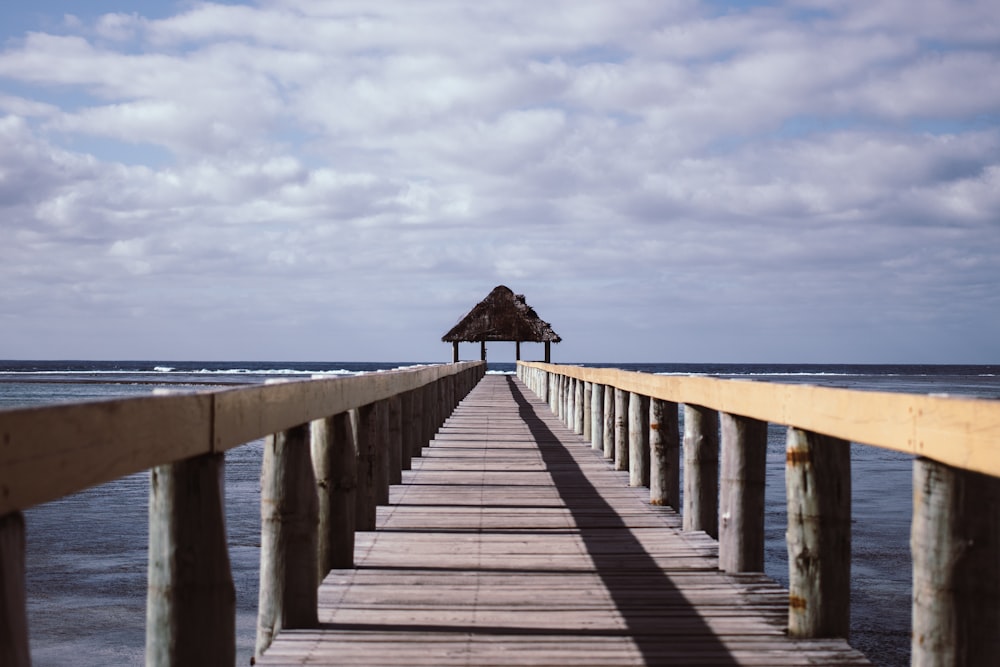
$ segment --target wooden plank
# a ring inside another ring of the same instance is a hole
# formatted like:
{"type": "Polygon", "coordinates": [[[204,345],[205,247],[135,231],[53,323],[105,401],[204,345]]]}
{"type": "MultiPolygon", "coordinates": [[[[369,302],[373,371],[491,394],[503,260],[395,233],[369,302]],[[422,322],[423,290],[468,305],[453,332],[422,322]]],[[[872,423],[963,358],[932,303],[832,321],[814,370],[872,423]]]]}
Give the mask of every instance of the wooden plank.
{"type": "Polygon", "coordinates": [[[727,413],[785,425],[842,439],[922,456],[956,467],[1000,477],[1000,400],[992,400],[863,391],[814,386],[695,377],[665,376],[617,370],[521,362],[526,366],[593,382],[600,382],[620,389],[674,402],[697,404],[727,413]]]}
{"type": "Polygon", "coordinates": [[[618,471],[522,385],[502,376],[489,376],[476,387],[390,493],[390,504],[377,509],[376,530],[357,534],[354,569],[331,570],[318,591],[320,629],[281,632],[258,665],[352,664],[361,665],[551,665],[728,664],[784,665],[869,663],[843,641],[795,641],[786,636],[788,592],[761,574],[729,574],[718,571],[718,544],[701,532],[683,532],[676,510],[648,504],[648,490],[629,487],[629,473],[618,471]]]}
{"type": "Polygon", "coordinates": [[[466,362],[455,365],[431,366],[351,377],[309,380],[176,395],[142,397],[0,411],[0,515],[26,508],[137,472],[200,455],[221,452],[266,436],[421,387],[451,375],[476,371],[483,365],[479,362],[466,362]]]}

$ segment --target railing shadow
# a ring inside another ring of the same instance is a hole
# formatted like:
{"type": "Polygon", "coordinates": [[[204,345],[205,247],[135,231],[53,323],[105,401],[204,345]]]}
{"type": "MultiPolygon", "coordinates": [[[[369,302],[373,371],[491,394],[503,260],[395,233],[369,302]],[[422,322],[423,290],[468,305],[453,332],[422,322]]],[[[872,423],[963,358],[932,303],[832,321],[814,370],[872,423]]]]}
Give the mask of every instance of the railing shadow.
{"type": "Polygon", "coordinates": [[[536,440],[544,462],[563,501],[570,511],[597,572],[610,595],[646,665],[686,664],[696,656],[699,664],[734,665],[738,663],[696,610],[643,546],[625,522],[592,484],[571,453],[540,417],[513,377],[508,377],[508,384],[521,416],[536,440]],[[609,538],[614,540],[613,548],[609,548],[609,538]]]}

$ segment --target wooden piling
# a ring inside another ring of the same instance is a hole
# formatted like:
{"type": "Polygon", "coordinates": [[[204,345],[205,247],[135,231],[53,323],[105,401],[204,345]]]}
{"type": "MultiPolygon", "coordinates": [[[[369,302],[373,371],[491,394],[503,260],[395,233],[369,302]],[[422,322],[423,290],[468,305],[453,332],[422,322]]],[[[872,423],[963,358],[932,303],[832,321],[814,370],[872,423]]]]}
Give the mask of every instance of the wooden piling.
{"type": "Polygon", "coordinates": [[[416,435],[414,428],[414,392],[408,391],[403,393],[399,396],[400,402],[400,462],[401,470],[412,470],[412,465],[413,450],[415,445],[416,435]]]}
{"type": "Polygon", "coordinates": [[[719,568],[728,572],[764,572],[764,537],[767,422],[723,413],[721,417],[721,477],[719,523],[719,568]]]}
{"type": "Polygon", "coordinates": [[[311,423],[311,448],[318,493],[318,581],[322,580],[331,569],[353,567],[355,520],[355,497],[357,481],[357,451],[349,412],[344,412],[311,423]]]}
{"type": "Polygon", "coordinates": [[[375,531],[377,505],[376,486],[376,471],[375,450],[378,436],[377,411],[375,403],[358,407],[355,413],[355,432],[357,448],[357,482],[355,498],[356,516],[356,531],[375,531]]]}
{"type": "Polygon", "coordinates": [[[665,505],[680,510],[680,452],[678,407],[676,403],[653,398],[650,402],[650,503],[656,505],[665,505]]]}
{"type": "Polygon", "coordinates": [[[262,656],[280,630],[315,627],[318,623],[317,613],[318,499],[309,443],[310,426],[305,424],[268,437],[265,444],[261,488],[261,551],[258,617],[255,656],[262,656]]]}
{"type": "Polygon", "coordinates": [[[162,666],[234,664],[235,656],[235,590],[230,568],[224,521],[223,482],[224,454],[196,457],[152,468],[150,479],[148,574],[146,625],[146,666],[162,666]]]}
{"type": "MultiPolygon", "coordinates": [[[[401,418],[402,408],[402,398],[397,395],[390,398],[386,403],[386,411],[387,427],[386,436],[388,475],[388,485],[399,485],[402,480],[403,461],[402,424],[401,418]]],[[[388,492],[385,503],[388,504],[388,492]]]]}
{"type": "Polygon", "coordinates": [[[913,469],[913,519],[911,533],[913,564],[912,620],[913,624],[911,664],[917,667],[940,665],[993,666],[1000,655],[1000,478],[961,470],[924,458],[916,458],[913,469]]]}
{"type": "Polygon", "coordinates": [[[25,588],[25,524],[22,512],[13,512],[0,517],[0,664],[15,667],[31,667],[29,644],[26,595],[25,588]]]}
{"type": "Polygon", "coordinates": [[[628,404],[628,430],[630,487],[649,486],[650,482],[649,414],[649,397],[636,393],[630,393],[628,404]]]}
{"type": "Polygon", "coordinates": [[[843,440],[790,427],[787,436],[786,487],[788,511],[787,543],[789,568],[789,636],[802,638],[848,637],[850,616],[851,505],[850,444],[843,440]]]}
{"type": "Polygon", "coordinates": [[[718,412],[701,406],[685,404],[683,449],[684,453],[683,530],[701,530],[713,537],[718,538],[718,499],[719,453],[718,412]]]}
{"type": "Polygon", "coordinates": [[[615,397],[614,469],[620,471],[627,471],[629,466],[628,431],[628,401],[629,393],[621,389],[615,388],[615,397]]]}
{"type": "Polygon", "coordinates": [[[571,430],[578,435],[583,435],[585,421],[584,417],[585,409],[584,405],[586,393],[584,390],[584,383],[581,379],[574,382],[574,407],[572,425],[571,430]]]}
{"type": "Polygon", "coordinates": [[[607,385],[604,390],[603,429],[603,452],[604,458],[610,460],[614,459],[615,453],[616,421],[615,411],[616,397],[616,390],[613,386],[607,385]]]}
{"type": "Polygon", "coordinates": [[[592,404],[592,383],[588,382],[583,382],[583,407],[582,430],[582,436],[585,441],[592,442],[592,424],[593,426],[592,413],[593,409],[592,404]]]}
{"type": "Polygon", "coordinates": [[[604,385],[597,383],[592,383],[591,410],[591,443],[593,449],[603,450],[604,394],[604,385]]]}

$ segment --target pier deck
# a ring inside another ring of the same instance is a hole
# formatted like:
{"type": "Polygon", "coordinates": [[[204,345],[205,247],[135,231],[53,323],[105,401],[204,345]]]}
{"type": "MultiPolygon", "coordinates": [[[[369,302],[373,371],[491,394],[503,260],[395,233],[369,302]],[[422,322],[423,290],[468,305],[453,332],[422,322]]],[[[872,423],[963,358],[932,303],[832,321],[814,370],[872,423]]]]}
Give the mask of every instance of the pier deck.
{"type": "Polygon", "coordinates": [[[331,571],[319,590],[319,628],[281,631],[258,665],[735,665],[860,665],[869,663],[842,640],[791,640],[785,635],[788,592],[761,574],[726,574],[717,570],[717,543],[702,533],[681,532],[681,519],[673,509],[648,505],[648,490],[628,488],[628,473],[614,471],[601,455],[563,425],[540,400],[512,376],[488,375],[463,401],[391,493],[390,505],[378,509],[378,530],[357,533],[356,569],[331,571]]]}

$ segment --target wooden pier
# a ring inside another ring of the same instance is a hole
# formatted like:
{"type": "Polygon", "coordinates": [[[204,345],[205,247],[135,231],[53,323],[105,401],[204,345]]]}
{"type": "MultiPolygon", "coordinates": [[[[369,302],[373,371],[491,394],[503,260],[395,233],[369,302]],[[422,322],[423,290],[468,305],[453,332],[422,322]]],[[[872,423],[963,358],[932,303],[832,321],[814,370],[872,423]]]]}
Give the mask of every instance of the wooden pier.
{"type": "Polygon", "coordinates": [[[146,665],[233,665],[236,612],[225,531],[221,469],[226,451],[266,437],[262,466],[260,595],[255,655],[261,665],[350,664],[418,665],[867,664],[847,643],[850,612],[850,442],[914,454],[912,664],[993,667],[1000,652],[1000,401],[881,393],[696,377],[666,377],[607,369],[519,361],[517,376],[486,376],[483,362],[462,362],[349,377],[0,411],[0,666],[29,667],[24,509],[136,472],[151,470],[146,665]],[[789,591],[762,576],[766,423],[787,425],[786,478],[789,591]]]}
{"type": "Polygon", "coordinates": [[[319,587],[317,628],[282,631],[258,661],[259,665],[759,665],[870,664],[842,639],[790,639],[787,635],[788,592],[761,574],[728,574],[718,570],[718,543],[703,532],[684,532],[676,510],[648,503],[648,493],[629,486],[629,473],[619,472],[557,418],[545,403],[512,376],[487,375],[463,401],[391,493],[389,504],[378,509],[377,531],[356,533],[355,569],[333,569],[319,587]]]}

